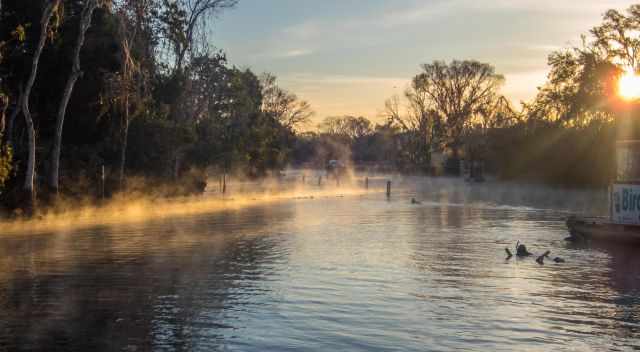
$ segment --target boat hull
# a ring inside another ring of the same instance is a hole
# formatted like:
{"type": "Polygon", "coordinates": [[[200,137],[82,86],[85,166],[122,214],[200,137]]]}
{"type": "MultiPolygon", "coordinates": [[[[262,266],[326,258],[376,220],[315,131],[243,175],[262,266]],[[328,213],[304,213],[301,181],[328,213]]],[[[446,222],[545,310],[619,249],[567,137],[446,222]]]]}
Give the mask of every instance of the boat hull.
{"type": "Polygon", "coordinates": [[[573,239],[584,241],[602,241],[640,245],[640,225],[629,225],[615,224],[604,218],[598,218],[578,217],[572,216],[567,221],[567,226],[573,239]]]}

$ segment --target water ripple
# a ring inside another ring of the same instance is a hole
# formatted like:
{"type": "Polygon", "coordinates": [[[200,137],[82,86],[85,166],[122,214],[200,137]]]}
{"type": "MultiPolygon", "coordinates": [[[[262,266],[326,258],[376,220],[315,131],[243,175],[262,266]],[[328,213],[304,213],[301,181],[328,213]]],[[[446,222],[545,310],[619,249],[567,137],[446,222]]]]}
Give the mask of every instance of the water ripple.
{"type": "MultiPolygon", "coordinates": [[[[410,180],[388,200],[378,193],[340,198],[309,199],[141,222],[103,225],[70,231],[41,232],[0,237],[0,350],[88,350],[305,351],[544,350],[640,350],[640,260],[635,251],[607,248],[580,248],[565,244],[564,217],[572,210],[594,210],[552,196],[555,192],[535,187],[536,194],[524,196],[506,186],[497,188],[460,186],[446,188],[446,180],[410,180]],[[533,259],[504,261],[504,247],[513,248],[519,240],[537,254],[547,250],[566,259],[566,263],[538,265],[533,259]],[[406,200],[415,197],[425,201],[415,206],[406,200]]],[[[574,199],[589,200],[589,194],[573,192],[574,199]]]]}

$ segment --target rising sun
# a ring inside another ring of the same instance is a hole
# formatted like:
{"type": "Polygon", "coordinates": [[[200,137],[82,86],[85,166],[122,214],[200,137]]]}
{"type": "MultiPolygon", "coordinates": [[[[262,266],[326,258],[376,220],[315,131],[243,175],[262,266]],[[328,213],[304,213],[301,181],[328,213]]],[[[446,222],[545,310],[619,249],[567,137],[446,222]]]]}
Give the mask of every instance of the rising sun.
{"type": "Polygon", "coordinates": [[[632,69],[627,69],[623,75],[620,78],[618,82],[618,92],[621,97],[626,100],[633,100],[640,99],[640,76],[632,69]]]}

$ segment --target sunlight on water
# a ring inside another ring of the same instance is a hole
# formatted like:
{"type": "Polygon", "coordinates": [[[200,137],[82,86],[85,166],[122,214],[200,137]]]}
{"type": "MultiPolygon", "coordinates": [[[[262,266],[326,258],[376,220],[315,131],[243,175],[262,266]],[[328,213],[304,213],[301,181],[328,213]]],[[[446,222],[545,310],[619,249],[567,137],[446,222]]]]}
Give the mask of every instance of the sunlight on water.
{"type": "MultiPolygon", "coordinates": [[[[234,202],[204,199],[170,205],[168,212],[118,220],[116,216],[75,227],[35,227],[35,232],[7,234],[0,237],[0,349],[17,350],[196,350],[271,351],[294,350],[413,351],[436,350],[627,350],[640,347],[640,262],[635,251],[611,248],[580,247],[567,244],[564,220],[571,211],[602,201],[599,193],[556,190],[517,186],[468,185],[444,180],[396,179],[390,200],[379,191],[364,192],[358,189],[293,192],[234,202]],[[505,260],[504,247],[513,247],[520,240],[535,254],[547,250],[567,260],[564,264],[547,263],[539,266],[533,259],[505,260]],[[412,197],[422,200],[422,204],[411,204],[412,197]]],[[[166,204],[152,204],[160,210],[166,204]]]]}
{"type": "Polygon", "coordinates": [[[0,222],[0,235],[19,232],[35,232],[47,230],[71,230],[84,228],[88,226],[130,223],[162,218],[203,214],[217,211],[239,209],[250,206],[256,206],[285,201],[308,198],[316,198],[337,197],[364,194],[366,190],[352,186],[336,188],[308,188],[297,185],[288,190],[273,190],[249,191],[234,195],[226,196],[204,196],[173,199],[134,197],[130,198],[120,197],[109,201],[101,206],[79,206],[72,205],[68,211],[46,213],[34,219],[8,221],[0,222]]]}

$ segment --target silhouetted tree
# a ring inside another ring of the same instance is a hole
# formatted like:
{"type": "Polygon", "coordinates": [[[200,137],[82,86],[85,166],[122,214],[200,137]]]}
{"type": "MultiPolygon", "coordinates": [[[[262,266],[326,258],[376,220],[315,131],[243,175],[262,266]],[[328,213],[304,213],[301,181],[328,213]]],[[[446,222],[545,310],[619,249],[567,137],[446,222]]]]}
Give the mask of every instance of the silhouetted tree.
{"type": "Polygon", "coordinates": [[[470,60],[453,61],[449,64],[439,61],[422,65],[422,72],[412,79],[413,95],[421,95],[420,99],[416,98],[412,99],[412,103],[417,100],[420,105],[420,111],[431,111],[441,117],[444,125],[445,143],[452,145],[459,144],[464,128],[484,110],[495,101],[498,91],[504,80],[503,76],[496,73],[494,67],[488,64],[470,60]]]}
{"type": "Polygon", "coordinates": [[[48,178],[50,190],[54,196],[58,196],[59,180],[59,175],[60,155],[62,144],[62,137],[64,121],[69,100],[76,82],[82,73],[80,65],[80,52],[84,44],[86,32],[91,24],[93,13],[98,4],[98,0],[86,0],[81,15],[78,35],[74,49],[72,67],[64,89],[58,111],[52,151],[50,173],[48,178]]]}
{"type": "Polygon", "coordinates": [[[269,73],[264,73],[261,78],[261,83],[263,87],[263,104],[262,108],[263,112],[269,114],[279,121],[283,126],[292,130],[307,125],[314,114],[309,103],[303,100],[298,99],[296,95],[283,89],[276,84],[276,77],[269,73]]]}

